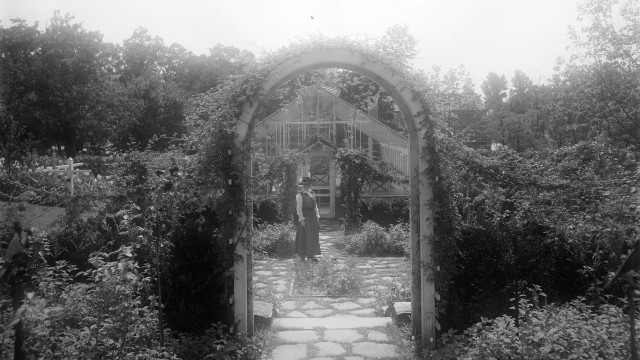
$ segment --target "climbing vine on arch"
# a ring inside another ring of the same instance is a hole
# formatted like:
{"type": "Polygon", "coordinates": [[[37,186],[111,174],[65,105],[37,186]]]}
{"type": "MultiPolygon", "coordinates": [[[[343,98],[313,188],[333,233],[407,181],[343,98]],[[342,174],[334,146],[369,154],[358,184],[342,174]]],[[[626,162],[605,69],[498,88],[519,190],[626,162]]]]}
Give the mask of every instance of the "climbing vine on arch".
{"type": "MultiPolygon", "coordinates": [[[[198,130],[197,142],[202,158],[204,183],[216,183],[211,189],[220,193],[220,206],[230,209],[228,226],[224,229],[223,238],[245,241],[247,239],[236,239],[237,223],[234,216],[243,211],[250,213],[244,191],[249,182],[243,176],[249,153],[253,124],[249,124],[249,132],[241,145],[237,143],[236,126],[245,104],[261,104],[260,87],[271,73],[281,65],[300,56],[325,50],[347,50],[361,53],[367,61],[383,63],[398,77],[410,85],[414,92],[415,98],[422,103],[424,109],[429,109],[426,95],[429,91],[424,75],[413,71],[396,53],[384,52],[385,47],[374,41],[343,38],[311,38],[294,44],[266,56],[257,63],[246,69],[244,74],[228,81],[212,91],[198,98],[191,121],[198,130]]],[[[433,183],[436,207],[436,237],[444,237],[451,246],[446,247],[436,246],[436,250],[443,249],[445,253],[435,258],[454,259],[455,235],[453,228],[446,186],[436,180],[439,176],[439,153],[435,143],[436,124],[429,119],[422,125],[425,130],[425,148],[420,152],[429,158],[429,167],[426,173],[420,175],[422,179],[433,183]]],[[[373,176],[384,176],[381,166],[374,164],[361,149],[341,149],[335,159],[343,174],[343,193],[348,197],[343,200],[349,209],[346,221],[348,230],[356,229],[360,222],[356,208],[363,185],[373,176]]],[[[443,294],[443,286],[438,286],[439,278],[436,274],[436,285],[443,294]]],[[[416,116],[428,114],[405,114],[405,116],[416,116]]],[[[444,267],[440,274],[448,270],[444,267]]],[[[247,227],[251,224],[240,224],[247,227]]]]}
{"type": "Polygon", "coordinates": [[[295,210],[294,204],[297,185],[297,180],[299,176],[299,172],[298,165],[303,162],[303,154],[295,151],[286,150],[282,150],[275,155],[265,156],[259,153],[254,156],[253,168],[254,174],[253,183],[271,188],[275,188],[279,195],[278,209],[280,220],[286,222],[291,221],[295,210]]]}
{"type": "Polygon", "coordinates": [[[343,223],[345,227],[345,233],[349,234],[359,230],[361,225],[360,212],[360,199],[364,186],[372,180],[388,181],[393,179],[393,175],[391,170],[387,163],[371,158],[366,149],[352,149],[344,147],[337,150],[334,158],[341,175],[340,192],[341,199],[345,212],[343,223]]]}

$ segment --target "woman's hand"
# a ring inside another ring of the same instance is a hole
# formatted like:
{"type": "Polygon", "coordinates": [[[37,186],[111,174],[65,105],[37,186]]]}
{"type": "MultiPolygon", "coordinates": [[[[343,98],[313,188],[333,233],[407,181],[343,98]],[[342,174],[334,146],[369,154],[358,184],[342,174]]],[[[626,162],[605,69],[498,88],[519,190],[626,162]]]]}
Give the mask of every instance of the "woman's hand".
{"type": "Polygon", "coordinates": [[[304,220],[300,220],[300,225],[301,227],[305,227],[305,221],[304,220]]]}

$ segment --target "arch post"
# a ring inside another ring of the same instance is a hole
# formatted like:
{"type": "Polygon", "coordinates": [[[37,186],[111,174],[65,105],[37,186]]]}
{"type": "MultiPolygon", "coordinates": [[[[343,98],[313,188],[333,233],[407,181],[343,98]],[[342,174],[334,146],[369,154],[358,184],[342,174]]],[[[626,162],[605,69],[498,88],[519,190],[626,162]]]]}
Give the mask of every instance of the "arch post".
{"type": "MultiPolygon", "coordinates": [[[[244,210],[238,216],[236,223],[236,234],[233,240],[238,242],[235,248],[234,273],[234,321],[237,325],[237,330],[252,336],[254,331],[253,312],[253,258],[251,234],[253,225],[252,189],[251,180],[251,158],[249,153],[237,154],[235,160],[245,165],[243,175],[245,186],[243,197],[245,203],[244,210]]],[[[243,147],[244,141],[236,139],[236,143],[239,147],[243,147]]]]}
{"type": "MultiPolygon", "coordinates": [[[[434,273],[432,252],[435,239],[434,232],[433,188],[428,171],[430,158],[428,152],[424,151],[421,155],[419,160],[420,176],[419,188],[420,210],[420,243],[419,247],[420,257],[421,279],[421,321],[422,342],[423,346],[433,349],[436,338],[436,328],[439,327],[436,317],[436,308],[435,303],[436,299],[434,277],[434,273]]],[[[425,139],[425,129],[421,129],[420,134],[420,142],[422,151],[426,148],[425,139]]]]}

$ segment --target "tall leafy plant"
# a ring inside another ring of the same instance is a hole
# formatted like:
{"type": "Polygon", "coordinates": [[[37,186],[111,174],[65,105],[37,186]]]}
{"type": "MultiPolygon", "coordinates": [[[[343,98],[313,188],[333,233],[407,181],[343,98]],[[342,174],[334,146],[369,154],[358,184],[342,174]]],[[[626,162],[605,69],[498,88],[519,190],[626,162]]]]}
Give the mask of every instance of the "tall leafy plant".
{"type": "Polygon", "coordinates": [[[345,211],[345,215],[343,219],[345,227],[345,233],[349,234],[359,229],[361,225],[360,212],[360,199],[363,188],[371,179],[389,180],[393,179],[391,171],[385,163],[372,158],[365,149],[361,149],[339,148],[334,157],[335,161],[340,171],[342,177],[340,186],[341,194],[341,198],[345,211]]]}
{"type": "Polygon", "coordinates": [[[298,176],[298,165],[302,160],[302,154],[292,151],[283,151],[268,159],[268,168],[266,176],[271,185],[275,185],[279,190],[279,210],[282,222],[286,222],[292,219],[294,212],[294,200],[297,187],[296,183],[298,176]]]}

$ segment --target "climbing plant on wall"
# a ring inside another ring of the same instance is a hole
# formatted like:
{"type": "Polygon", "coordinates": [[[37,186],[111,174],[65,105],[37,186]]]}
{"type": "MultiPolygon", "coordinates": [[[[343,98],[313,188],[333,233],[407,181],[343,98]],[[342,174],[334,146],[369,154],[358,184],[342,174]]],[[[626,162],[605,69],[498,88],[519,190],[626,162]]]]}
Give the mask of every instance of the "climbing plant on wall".
{"type": "Polygon", "coordinates": [[[303,162],[303,154],[294,151],[282,150],[275,155],[267,157],[262,157],[258,164],[254,161],[253,167],[261,167],[254,176],[258,178],[253,182],[265,183],[269,188],[274,188],[278,195],[278,211],[281,222],[287,222],[291,220],[294,213],[294,207],[295,195],[297,188],[297,181],[299,173],[298,165],[303,162]]]}
{"type": "Polygon", "coordinates": [[[390,169],[386,163],[373,159],[365,149],[352,149],[344,147],[337,150],[334,158],[341,175],[340,194],[345,213],[343,220],[346,235],[352,233],[358,230],[361,224],[360,213],[360,197],[364,186],[372,180],[391,180],[393,177],[390,169]]]}

